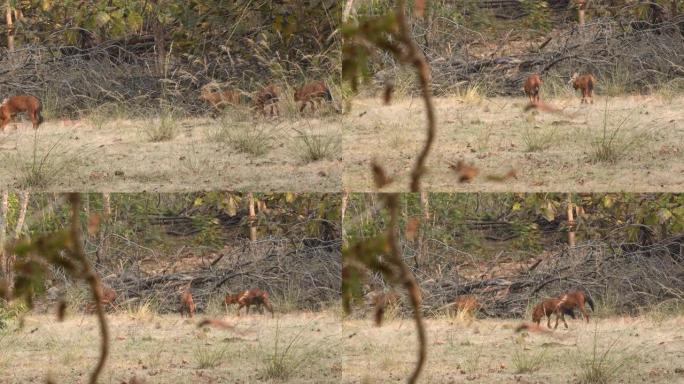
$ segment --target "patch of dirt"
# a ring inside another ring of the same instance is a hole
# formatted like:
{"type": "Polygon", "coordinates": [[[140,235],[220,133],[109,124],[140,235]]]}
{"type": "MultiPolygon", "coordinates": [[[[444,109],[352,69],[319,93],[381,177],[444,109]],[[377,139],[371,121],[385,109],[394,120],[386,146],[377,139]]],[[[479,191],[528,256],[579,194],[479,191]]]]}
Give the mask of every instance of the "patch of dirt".
{"type": "MultiPolygon", "coordinates": [[[[645,96],[605,97],[597,95],[593,105],[580,105],[579,98],[562,98],[546,101],[563,110],[564,115],[522,111],[528,99],[504,97],[464,101],[456,98],[436,98],[435,103],[438,125],[438,135],[427,163],[428,172],[423,180],[423,188],[432,191],[456,192],[477,191],[497,192],[512,191],[521,192],[544,191],[589,192],[627,191],[632,192],[677,192],[684,189],[684,151],[672,145],[684,142],[684,111],[679,107],[684,101],[684,96],[668,100],[645,96]],[[460,160],[479,168],[479,175],[470,183],[459,183],[458,176],[449,166],[460,160]],[[614,150],[617,156],[608,161],[598,161],[597,150],[602,147],[614,150]],[[514,169],[517,178],[500,179],[514,169]]],[[[410,170],[425,139],[426,124],[422,100],[415,98],[397,99],[391,106],[383,106],[378,99],[358,99],[352,101],[352,108],[343,123],[344,172],[343,183],[345,187],[358,192],[375,190],[369,165],[374,157],[396,181],[382,190],[393,191],[407,191],[410,170]]]]}
{"type": "MultiPolygon", "coordinates": [[[[560,383],[577,382],[593,360],[593,349],[596,342],[598,358],[604,357],[602,369],[615,375],[610,382],[635,383],[649,382],[678,383],[684,380],[682,358],[684,354],[684,318],[678,317],[656,322],[643,318],[603,318],[586,324],[580,320],[568,321],[569,329],[562,329],[562,324],[555,332],[513,332],[519,321],[489,320],[475,320],[468,325],[456,319],[427,319],[428,358],[421,377],[421,383],[560,383]]],[[[417,353],[415,331],[411,320],[398,320],[389,321],[380,328],[374,326],[370,320],[346,320],[343,327],[344,347],[343,383],[404,381],[413,368],[417,353]]]]}
{"type": "Polygon", "coordinates": [[[0,136],[0,184],[21,188],[31,168],[51,179],[46,186],[32,186],[35,190],[64,191],[173,192],[218,189],[232,190],[306,192],[329,192],[341,190],[341,155],[339,148],[328,158],[310,162],[303,160],[304,148],[298,131],[340,143],[340,119],[334,115],[274,121],[264,120],[235,122],[245,132],[257,132],[271,139],[254,145],[263,146],[265,153],[254,155],[238,150],[230,138],[217,139],[216,135],[220,122],[209,119],[187,119],[178,121],[177,135],[169,141],[151,142],[147,132],[154,121],[136,120],[118,120],[97,124],[88,120],[72,121],[49,120],[40,127],[35,136],[29,122],[18,122],[16,131],[11,123],[0,136]]]}

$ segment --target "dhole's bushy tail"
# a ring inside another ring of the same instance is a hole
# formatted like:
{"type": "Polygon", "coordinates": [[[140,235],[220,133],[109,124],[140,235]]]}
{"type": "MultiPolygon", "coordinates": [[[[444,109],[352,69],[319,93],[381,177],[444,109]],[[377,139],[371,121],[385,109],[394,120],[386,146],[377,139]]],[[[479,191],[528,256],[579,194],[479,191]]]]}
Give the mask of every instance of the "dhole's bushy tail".
{"type": "Polygon", "coordinates": [[[585,291],[586,295],[585,296],[585,302],[588,303],[593,313],[594,310],[595,312],[594,302],[589,293],[585,291]]]}
{"type": "Polygon", "coordinates": [[[588,80],[587,85],[588,90],[590,93],[593,92],[594,86],[594,80],[593,76],[590,76],[588,80]]]}
{"type": "Polygon", "coordinates": [[[39,105],[36,111],[36,113],[38,120],[38,126],[42,124],[44,121],[44,119],[42,115],[42,105],[39,105]]]}
{"type": "Polygon", "coordinates": [[[325,100],[326,100],[332,103],[333,99],[330,89],[329,89],[326,87],[324,95],[325,100]]]}

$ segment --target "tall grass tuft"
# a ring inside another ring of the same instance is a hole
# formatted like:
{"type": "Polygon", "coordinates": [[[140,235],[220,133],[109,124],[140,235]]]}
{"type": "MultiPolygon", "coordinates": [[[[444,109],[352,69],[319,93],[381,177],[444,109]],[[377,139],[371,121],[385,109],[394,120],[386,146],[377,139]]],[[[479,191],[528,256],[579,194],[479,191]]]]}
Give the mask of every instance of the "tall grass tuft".
{"type": "Polygon", "coordinates": [[[589,350],[578,349],[575,359],[579,369],[578,375],[580,383],[585,384],[606,384],[615,382],[620,373],[632,363],[636,360],[636,356],[623,349],[618,349],[618,344],[619,338],[616,338],[605,347],[603,347],[604,342],[599,339],[598,326],[597,323],[594,333],[593,342],[589,350]]]}

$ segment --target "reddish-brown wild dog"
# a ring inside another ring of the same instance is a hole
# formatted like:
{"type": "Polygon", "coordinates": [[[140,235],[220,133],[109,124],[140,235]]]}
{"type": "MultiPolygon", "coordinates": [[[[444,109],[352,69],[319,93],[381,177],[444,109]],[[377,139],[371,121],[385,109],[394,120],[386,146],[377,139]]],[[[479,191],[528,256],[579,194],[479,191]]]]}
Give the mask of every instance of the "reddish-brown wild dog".
{"type": "Polygon", "coordinates": [[[458,297],[454,302],[457,312],[464,315],[468,316],[472,316],[479,306],[479,303],[476,297],[472,295],[464,295],[458,297]]]}
{"type": "Polygon", "coordinates": [[[593,90],[596,84],[596,79],[590,74],[585,74],[580,76],[578,73],[574,73],[571,78],[569,82],[575,90],[581,90],[582,96],[581,103],[587,103],[590,101],[593,105],[593,90]]]}
{"type": "Polygon", "coordinates": [[[279,106],[278,108],[279,96],[280,90],[274,84],[270,84],[262,88],[262,89],[256,96],[254,103],[255,108],[260,111],[265,115],[267,106],[269,110],[268,116],[279,116],[279,106]]]}
{"type": "Polygon", "coordinates": [[[561,304],[561,308],[571,311],[577,308],[581,312],[585,319],[588,324],[589,321],[589,316],[585,308],[585,303],[588,303],[592,311],[594,311],[594,303],[591,297],[582,290],[580,288],[575,290],[569,291],[564,294],[560,296],[561,304]]]}
{"type": "Polygon", "coordinates": [[[240,104],[242,100],[242,96],[241,92],[232,89],[218,90],[211,90],[214,89],[218,89],[218,85],[214,83],[210,83],[203,86],[200,91],[200,99],[208,103],[216,110],[222,109],[229,105],[235,106],[240,104]]]}
{"type": "Polygon", "coordinates": [[[527,78],[524,84],[524,91],[530,100],[530,102],[539,102],[539,93],[540,87],[542,82],[540,76],[537,74],[530,74],[527,78]]]}
{"type": "Polygon", "coordinates": [[[195,306],[193,298],[189,290],[186,290],[181,293],[180,298],[180,313],[182,318],[186,312],[189,318],[193,318],[195,311],[195,306]]]}
{"type": "Polygon", "coordinates": [[[274,313],[268,297],[269,297],[268,293],[257,288],[253,288],[242,292],[235,295],[227,294],[225,300],[226,306],[232,304],[237,303],[238,305],[237,313],[239,317],[240,310],[245,306],[247,315],[251,305],[256,305],[259,310],[262,305],[270,312],[273,318],[274,313]]]}
{"type": "Polygon", "coordinates": [[[566,328],[568,327],[563,314],[570,314],[574,319],[574,315],[570,309],[569,313],[561,307],[562,300],[558,298],[550,298],[544,300],[533,308],[532,317],[533,322],[539,325],[542,318],[545,316],[547,317],[547,327],[551,328],[550,324],[552,315],[556,315],[556,321],[554,329],[557,329],[559,317],[562,320],[566,328]]]}
{"type": "MultiPolygon", "coordinates": [[[[113,302],[117,299],[117,293],[110,287],[106,285],[102,284],[100,294],[100,302],[104,309],[113,306],[113,302]]],[[[87,305],[86,312],[92,312],[95,310],[96,306],[95,302],[92,302],[87,305]]]]}
{"type": "Polygon", "coordinates": [[[330,102],[333,101],[331,92],[330,91],[323,81],[312,81],[302,86],[302,87],[295,91],[294,96],[294,101],[301,104],[299,110],[301,114],[310,102],[312,111],[315,107],[316,102],[320,108],[323,100],[330,102]]]}
{"type": "Polygon", "coordinates": [[[4,129],[10,120],[14,118],[16,114],[25,112],[31,120],[33,124],[33,128],[36,129],[44,120],[41,114],[42,106],[38,98],[28,95],[21,95],[4,99],[0,107],[0,131],[4,131],[4,129]]]}

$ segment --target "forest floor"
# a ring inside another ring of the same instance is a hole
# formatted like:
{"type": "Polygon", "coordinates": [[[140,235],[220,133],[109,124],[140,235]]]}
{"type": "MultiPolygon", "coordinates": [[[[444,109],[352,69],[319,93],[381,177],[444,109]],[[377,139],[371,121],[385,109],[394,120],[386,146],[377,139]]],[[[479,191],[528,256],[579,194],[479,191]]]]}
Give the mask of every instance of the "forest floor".
{"type": "MultiPolygon", "coordinates": [[[[341,380],[341,323],[338,316],[323,312],[276,315],[275,319],[260,314],[223,318],[226,322],[236,326],[231,329],[198,328],[197,324],[203,316],[182,319],[177,315],[158,315],[150,313],[113,314],[108,316],[111,339],[109,358],[100,381],[106,383],[128,382],[134,376],[148,383],[248,383],[256,382],[337,383],[341,380]]],[[[16,383],[44,383],[48,375],[58,383],[85,383],[96,362],[99,351],[99,333],[95,316],[83,316],[79,314],[60,323],[52,316],[43,315],[27,316],[23,328],[13,331],[18,325],[12,324],[0,333],[0,380],[3,384],[16,383]]]]}
{"type": "Polygon", "coordinates": [[[341,143],[339,115],[330,114],[272,120],[242,115],[241,120],[201,118],[166,120],[158,117],[150,120],[130,119],[100,120],[100,118],[77,120],[59,120],[47,119],[35,134],[28,121],[10,123],[0,135],[0,184],[21,188],[56,191],[90,190],[101,191],[193,191],[215,189],[262,191],[322,192],[339,191],[341,187],[341,143]]]}
{"type": "MultiPolygon", "coordinates": [[[[593,105],[581,105],[578,97],[563,97],[544,101],[564,110],[562,115],[543,112],[522,112],[528,99],[507,97],[434,98],[438,127],[437,136],[427,163],[427,173],[423,180],[424,188],[431,191],[540,191],[591,192],[626,191],[676,192],[684,189],[684,152],[680,145],[684,140],[684,96],[671,97],[645,96],[603,97],[597,94],[593,105]],[[461,159],[479,168],[481,174],[471,183],[459,183],[457,175],[449,166],[461,159]],[[501,177],[512,169],[517,173],[517,178],[500,181],[501,177]]],[[[385,107],[380,99],[359,98],[352,101],[352,108],[343,123],[344,186],[358,192],[374,190],[370,164],[374,157],[396,181],[383,189],[389,191],[407,191],[410,171],[426,138],[426,121],[422,99],[405,97],[395,99],[391,105],[385,107]]]]}
{"type": "MultiPolygon", "coordinates": [[[[648,316],[639,318],[618,317],[594,319],[588,324],[580,320],[568,320],[569,329],[563,329],[562,321],[555,332],[513,332],[520,321],[487,319],[467,322],[446,318],[426,320],[428,347],[428,356],[421,381],[427,383],[525,383],[613,382],[628,383],[656,382],[661,383],[684,383],[684,317],[666,318],[648,316]]],[[[370,320],[352,320],[344,322],[343,383],[402,382],[410,374],[417,356],[415,328],[411,320],[395,320],[388,321],[381,327],[375,327],[370,320]]]]}

